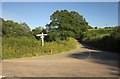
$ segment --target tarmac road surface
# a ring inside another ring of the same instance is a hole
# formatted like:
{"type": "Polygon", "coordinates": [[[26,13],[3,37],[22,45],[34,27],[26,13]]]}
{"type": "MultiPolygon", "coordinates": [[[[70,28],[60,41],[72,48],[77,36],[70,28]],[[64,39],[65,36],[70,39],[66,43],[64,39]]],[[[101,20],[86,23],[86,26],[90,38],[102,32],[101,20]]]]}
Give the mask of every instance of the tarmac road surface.
{"type": "Polygon", "coordinates": [[[95,50],[95,49],[84,46],[81,44],[79,44],[77,48],[74,50],[67,52],[65,52],[57,54],[42,56],[34,57],[22,58],[7,60],[2,61],[2,75],[8,77],[117,77],[118,75],[118,55],[113,53],[95,50]]]}

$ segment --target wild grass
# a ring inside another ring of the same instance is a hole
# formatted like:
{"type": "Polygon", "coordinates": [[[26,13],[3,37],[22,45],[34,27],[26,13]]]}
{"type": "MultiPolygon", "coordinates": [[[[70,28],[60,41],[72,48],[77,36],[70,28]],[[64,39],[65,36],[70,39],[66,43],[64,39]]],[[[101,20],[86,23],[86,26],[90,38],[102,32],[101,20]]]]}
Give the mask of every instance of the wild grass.
{"type": "Polygon", "coordinates": [[[62,52],[71,50],[76,48],[77,44],[76,40],[72,38],[70,38],[66,40],[61,40],[50,42],[45,42],[45,46],[43,48],[41,45],[41,41],[36,39],[25,37],[21,37],[17,38],[13,37],[6,38],[8,37],[3,37],[2,46],[2,59],[9,59],[16,58],[29,57],[36,56],[47,55],[54,54],[62,52]]]}

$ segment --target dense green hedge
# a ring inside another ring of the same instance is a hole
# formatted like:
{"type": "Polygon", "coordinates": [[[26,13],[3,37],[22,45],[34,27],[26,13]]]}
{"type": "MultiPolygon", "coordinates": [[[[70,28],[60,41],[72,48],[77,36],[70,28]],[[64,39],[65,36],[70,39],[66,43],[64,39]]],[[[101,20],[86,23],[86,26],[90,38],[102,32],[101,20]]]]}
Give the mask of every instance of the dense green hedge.
{"type": "Polygon", "coordinates": [[[86,33],[85,31],[84,35],[83,42],[87,44],[96,48],[97,48],[110,51],[120,52],[120,27],[118,26],[110,29],[102,29],[104,30],[100,32],[100,30],[103,30],[101,29],[88,30],[86,33]]]}

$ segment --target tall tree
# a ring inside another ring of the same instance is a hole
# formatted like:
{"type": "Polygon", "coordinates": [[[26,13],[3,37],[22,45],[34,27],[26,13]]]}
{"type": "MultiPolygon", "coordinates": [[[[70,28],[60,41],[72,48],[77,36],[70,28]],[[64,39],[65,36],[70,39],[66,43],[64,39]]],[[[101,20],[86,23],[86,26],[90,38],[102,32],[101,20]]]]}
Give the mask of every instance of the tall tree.
{"type": "Polygon", "coordinates": [[[51,22],[48,24],[46,26],[49,32],[55,32],[52,30],[56,30],[55,33],[56,31],[60,34],[56,34],[60,36],[57,37],[60,37],[62,39],[66,39],[68,37],[80,38],[82,33],[82,31],[84,31],[89,28],[88,21],[87,23],[84,17],[83,19],[83,16],[78,13],[74,11],[68,12],[70,11],[65,10],[61,10],[59,11],[58,9],[57,11],[53,13],[50,17],[51,22]]]}

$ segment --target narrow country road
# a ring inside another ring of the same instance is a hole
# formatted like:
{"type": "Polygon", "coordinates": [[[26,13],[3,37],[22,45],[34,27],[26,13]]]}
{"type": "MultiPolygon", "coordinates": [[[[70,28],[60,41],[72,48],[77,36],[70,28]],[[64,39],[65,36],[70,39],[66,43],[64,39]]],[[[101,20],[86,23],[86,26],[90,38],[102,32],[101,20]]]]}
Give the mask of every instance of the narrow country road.
{"type": "Polygon", "coordinates": [[[100,51],[90,48],[87,47],[80,44],[79,44],[77,48],[77,49],[67,52],[60,53],[58,54],[50,55],[35,57],[22,58],[7,60],[2,61],[2,75],[8,77],[117,77],[118,75],[118,55],[116,54],[111,53],[107,52],[100,51]]]}

